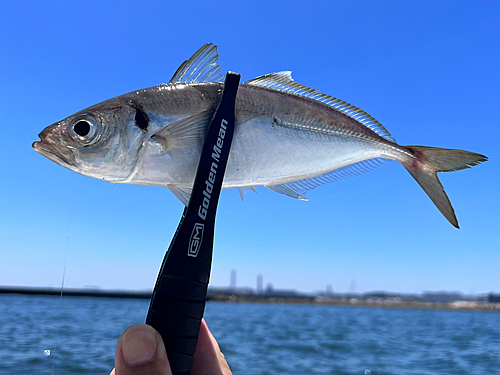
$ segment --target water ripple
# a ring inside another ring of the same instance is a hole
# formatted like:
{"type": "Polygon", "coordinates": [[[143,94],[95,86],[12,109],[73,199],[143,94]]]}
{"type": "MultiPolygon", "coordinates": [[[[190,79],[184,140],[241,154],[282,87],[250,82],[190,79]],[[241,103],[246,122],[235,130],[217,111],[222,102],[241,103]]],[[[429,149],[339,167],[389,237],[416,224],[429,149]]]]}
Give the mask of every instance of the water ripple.
{"type": "MultiPolygon", "coordinates": [[[[449,374],[486,375],[498,373],[500,366],[500,314],[496,312],[415,310],[284,304],[247,304],[208,302],[205,317],[236,375],[297,374],[373,375],[396,374],[414,375],[449,374]]],[[[0,295],[0,374],[107,374],[113,366],[116,343],[121,333],[127,326],[144,321],[149,302],[144,300],[127,300],[86,298],[0,295]],[[43,355],[45,350],[51,350],[50,356],[43,355]]]]}

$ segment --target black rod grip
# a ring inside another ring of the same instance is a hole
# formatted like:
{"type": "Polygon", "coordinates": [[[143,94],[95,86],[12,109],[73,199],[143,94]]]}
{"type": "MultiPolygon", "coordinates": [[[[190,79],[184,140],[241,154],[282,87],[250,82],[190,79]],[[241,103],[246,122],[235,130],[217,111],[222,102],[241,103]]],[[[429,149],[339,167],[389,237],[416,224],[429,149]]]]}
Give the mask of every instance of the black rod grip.
{"type": "Polygon", "coordinates": [[[227,74],[220,102],[208,129],[199,164],[189,204],[185,209],[177,230],[166,254],[153,292],[146,323],[154,327],[161,335],[164,341],[173,375],[184,375],[190,373],[204,311],[211,266],[216,210],[233,135],[235,118],[235,102],[240,76],[231,72],[227,74]]]}
{"type": "Polygon", "coordinates": [[[159,284],[156,289],[154,305],[150,309],[147,323],[153,326],[163,337],[173,375],[189,374],[196,348],[201,321],[204,311],[207,285],[180,277],[162,275],[159,280],[159,284]]]}

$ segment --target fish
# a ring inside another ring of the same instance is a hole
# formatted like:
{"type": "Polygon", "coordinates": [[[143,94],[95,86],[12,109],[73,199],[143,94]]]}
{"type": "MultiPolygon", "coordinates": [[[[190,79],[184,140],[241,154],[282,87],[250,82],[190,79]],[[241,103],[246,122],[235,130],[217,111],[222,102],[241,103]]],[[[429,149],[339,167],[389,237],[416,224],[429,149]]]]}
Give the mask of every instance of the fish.
{"type": "MultiPolygon", "coordinates": [[[[256,77],[239,85],[235,105],[235,129],[223,183],[223,189],[238,188],[243,199],[248,191],[254,191],[258,185],[303,201],[307,192],[325,184],[371,171],[392,160],[400,162],[427,194],[438,209],[453,226],[459,228],[455,212],[437,174],[469,168],[487,160],[486,156],[468,151],[420,146],[400,146],[384,126],[366,112],[346,102],[295,82],[289,70],[256,77]]],[[[207,129],[222,94],[224,78],[218,60],[217,47],[210,43],[200,48],[192,57],[181,65],[168,83],[131,92],[105,101],[87,108],[47,127],[39,135],[40,140],[33,143],[33,148],[48,159],[77,173],[114,183],[160,186],[169,188],[182,203],[188,205],[207,129]]]]}

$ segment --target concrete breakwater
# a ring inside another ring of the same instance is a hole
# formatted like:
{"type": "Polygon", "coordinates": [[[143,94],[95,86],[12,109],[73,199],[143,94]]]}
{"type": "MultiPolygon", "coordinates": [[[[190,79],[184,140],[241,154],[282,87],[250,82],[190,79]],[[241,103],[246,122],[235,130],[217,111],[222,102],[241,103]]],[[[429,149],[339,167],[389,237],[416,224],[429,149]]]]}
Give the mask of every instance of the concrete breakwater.
{"type": "MultiPolygon", "coordinates": [[[[400,308],[417,309],[476,310],[500,311],[500,299],[496,294],[469,295],[465,296],[455,292],[429,292],[421,294],[400,294],[384,292],[375,292],[360,294],[337,294],[327,295],[323,293],[302,293],[292,290],[276,290],[258,294],[249,288],[220,288],[214,287],[209,289],[207,296],[207,301],[213,301],[243,303],[284,303],[330,305],[347,306],[400,308]]],[[[78,289],[72,288],[54,288],[0,286],[0,294],[48,295],[53,296],[76,297],[118,298],[151,299],[152,290],[135,291],[125,290],[106,290],[98,288],[82,288],[78,289]]]]}

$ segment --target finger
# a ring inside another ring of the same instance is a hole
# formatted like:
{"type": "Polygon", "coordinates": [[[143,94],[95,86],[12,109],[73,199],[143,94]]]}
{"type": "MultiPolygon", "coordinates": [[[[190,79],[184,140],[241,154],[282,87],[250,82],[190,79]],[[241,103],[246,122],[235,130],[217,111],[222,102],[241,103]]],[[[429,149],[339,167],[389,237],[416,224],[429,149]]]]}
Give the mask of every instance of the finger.
{"type": "Polygon", "coordinates": [[[191,375],[233,375],[223,353],[221,351],[217,342],[211,333],[204,319],[203,319],[201,323],[197,346],[195,354],[193,358],[193,364],[191,372],[191,375]]]}
{"type": "Polygon", "coordinates": [[[159,333],[150,326],[143,324],[137,324],[126,329],[121,336],[117,345],[115,360],[115,369],[113,375],[172,375],[164,344],[159,333]]]}

